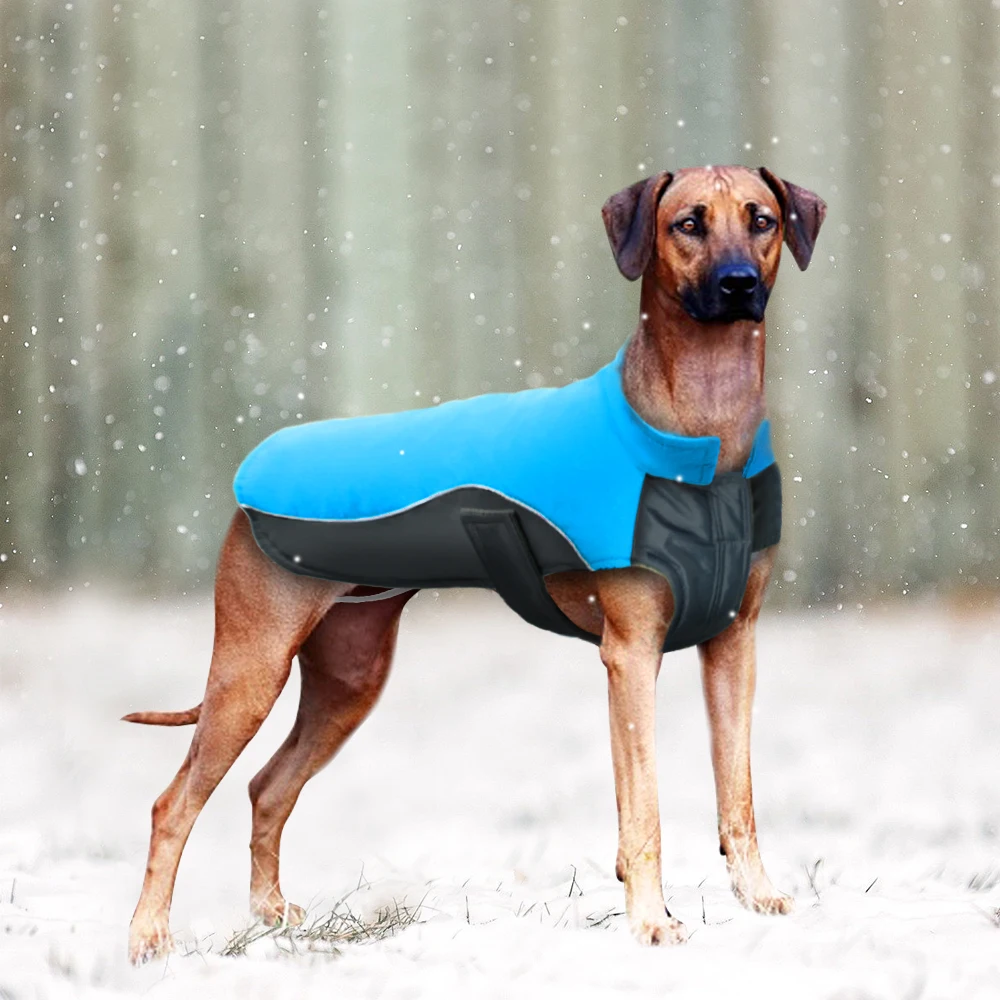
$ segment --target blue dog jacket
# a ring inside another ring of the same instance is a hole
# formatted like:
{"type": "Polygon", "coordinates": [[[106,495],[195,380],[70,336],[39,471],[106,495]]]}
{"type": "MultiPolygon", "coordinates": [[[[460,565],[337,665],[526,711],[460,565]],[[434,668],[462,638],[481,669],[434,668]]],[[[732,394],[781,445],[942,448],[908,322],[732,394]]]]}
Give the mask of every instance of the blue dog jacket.
{"type": "Polygon", "coordinates": [[[620,383],[624,347],[613,361],[592,376],[563,387],[484,395],[420,410],[294,425],[271,435],[247,456],[237,472],[233,489],[263,553],[295,573],[360,584],[412,588],[473,586],[493,588],[527,621],[558,633],[600,641],[568,620],[545,590],[543,576],[560,571],[645,567],[666,576],[674,593],[675,611],[664,649],[682,648],[718,635],[738,611],[747,581],[751,553],[779,541],[781,517],[780,479],[771,448],[768,421],[761,423],[743,472],[714,473],[721,445],[716,437],[686,437],[660,431],[643,420],[628,403],[620,383]]]}

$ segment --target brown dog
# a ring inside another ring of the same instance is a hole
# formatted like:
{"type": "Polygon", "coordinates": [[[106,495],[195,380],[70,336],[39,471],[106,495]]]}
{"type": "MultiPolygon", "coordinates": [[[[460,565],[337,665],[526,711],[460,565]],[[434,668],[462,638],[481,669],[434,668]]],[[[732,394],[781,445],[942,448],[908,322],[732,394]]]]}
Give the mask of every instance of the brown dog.
{"type": "MultiPolygon", "coordinates": [[[[367,603],[342,603],[337,598],[374,590],[293,575],[270,561],[256,545],[243,512],[236,513],[221,550],[215,592],[215,642],[205,697],[200,707],[182,713],[139,713],[128,720],[163,725],[198,724],[180,772],[153,806],[151,843],[144,884],[130,928],[130,958],[138,963],[170,949],[169,909],[180,856],[195,819],[211,793],[270,712],[298,655],[303,683],[297,718],[286,741],[252,782],[251,907],[265,922],[298,924],[304,910],[285,901],[279,886],[279,847],[282,830],[305,782],[326,764],[373,708],[389,673],[401,611],[414,591],[367,603]]],[[[826,210],[822,199],[763,170],[709,167],[660,174],[612,196],[604,207],[605,222],[619,268],[630,281],[642,276],[640,323],[627,348],[622,375],[624,392],[638,414],[655,427],[683,435],[716,436],[722,441],[717,472],[742,468],[764,413],[764,306],[777,273],[782,235],[801,269],[808,264],[826,210]]],[[[558,605],[575,624],[601,637],[600,655],[608,671],[612,752],[620,828],[616,872],[625,887],[629,924],[641,942],[661,944],[685,940],[685,928],[666,911],[661,883],[660,832],[654,746],[655,684],[675,604],[668,582],[647,569],[554,573],[545,582],[558,605]]],[[[755,682],[755,626],[774,558],[773,547],[754,556],[742,604],[731,626],[699,648],[710,724],[720,840],[734,892],[743,905],[762,913],[787,913],[794,901],[773,887],[759,858],[752,801],[749,753],[751,711],[755,682]]]]}

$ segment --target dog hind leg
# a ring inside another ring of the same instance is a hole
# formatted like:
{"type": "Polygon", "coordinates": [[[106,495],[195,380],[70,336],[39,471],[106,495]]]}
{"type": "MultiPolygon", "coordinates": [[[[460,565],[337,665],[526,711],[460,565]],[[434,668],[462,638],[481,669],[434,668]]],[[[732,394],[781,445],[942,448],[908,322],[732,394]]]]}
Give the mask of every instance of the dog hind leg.
{"type": "Polygon", "coordinates": [[[235,516],[221,550],[215,593],[216,618],[213,654],[204,700],[188,754],[177,775],[153,806],[149,856],[142,890],[130,927],[129,955],[135,965],[171,950],[169,930],[169,911],[180,857],[193,824],[209,796],[263,722],[287,680],[292,659],[302,642],[345,586],[296,576],[272,564],[257,548],[243,513],[235,516]]]}
{"type": "Polygon", "coordinates": [[[400,617],[405,603],[416,593],[412,591],[389,599],[361,604],[338,604],[331,608],[300,648],[301,692],[297,717],[287,739],[251,782],[249,789],[253,812],[251,847],[251,908],[266,924],[299,924],[305,916],[301,907],[287,903],[279,886],[279,860],[281,833],[305,783],[328,763],[373,708],[385,684],[392,661],[400,617]]]}

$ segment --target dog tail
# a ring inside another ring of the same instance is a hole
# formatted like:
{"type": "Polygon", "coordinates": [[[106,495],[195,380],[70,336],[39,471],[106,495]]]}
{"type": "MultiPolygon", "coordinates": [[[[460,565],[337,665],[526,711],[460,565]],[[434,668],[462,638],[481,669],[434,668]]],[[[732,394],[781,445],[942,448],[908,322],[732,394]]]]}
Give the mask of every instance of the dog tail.
{"type": "Polygon", "coordinates": [[[146,725],[171,726],[183,726],[197,723],[201,710],[201,704],[190,709],[176,712],[141,712],[131,713],[123,716],[122,721],[146,725]]]}

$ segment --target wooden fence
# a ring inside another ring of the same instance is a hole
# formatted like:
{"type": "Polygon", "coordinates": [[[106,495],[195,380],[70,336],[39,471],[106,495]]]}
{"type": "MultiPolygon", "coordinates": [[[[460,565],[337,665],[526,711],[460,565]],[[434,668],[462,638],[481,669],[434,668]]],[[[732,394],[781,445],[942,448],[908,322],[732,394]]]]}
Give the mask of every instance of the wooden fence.
{"type": "Polygon", "coordinates": [[[831,209],[812,268],[800,275],[787,258],[768,317],[768,391],[786,494],[786,529],[775,596],[789,603],[838,603],[956,588],[994,589],[1000,580],[999,380],[1000,10],[996,1],[831,4],[825,0],[690,3],[470,0],[292,2],[183,0],[1,0],[0,24],[0,575],[6,588],[115,580],[134,588],[165,591],[206,586],[232,505],[231,475],[246,450],[279,425],[302,419],[418,406],[482,391],[567,383],[606,361],[635,326],[638,292],[616,273],[598,212],[607,195],[655,169],[711,162],[762,164],[824,195],[831,209]]]}

